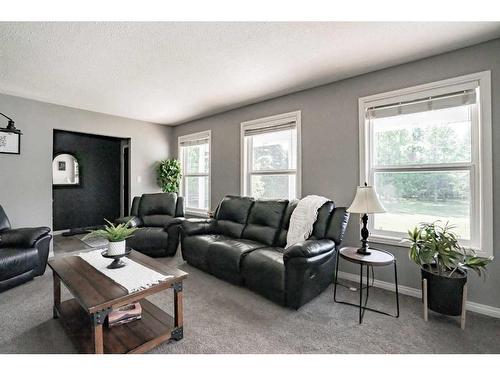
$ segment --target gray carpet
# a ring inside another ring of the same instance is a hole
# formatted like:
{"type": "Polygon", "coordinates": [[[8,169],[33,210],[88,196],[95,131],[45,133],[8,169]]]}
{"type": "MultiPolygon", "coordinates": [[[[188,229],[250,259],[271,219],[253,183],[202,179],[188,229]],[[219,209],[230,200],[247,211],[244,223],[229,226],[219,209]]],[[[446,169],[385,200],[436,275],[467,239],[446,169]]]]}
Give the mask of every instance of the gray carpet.
{"type": "MultiPolygon", "coordinates": [[[[184,293],[185,316],[184,339],[178,342],[165,343],[154,349],[151,353],[500,353],[500,320],[473,313],[468,313],[466,331],[460,329],[458,319],[431,313],[427,324],[422,318],[420,301],[414,297],[401,296],[401,317],[396,319],[367,311],[362,325],[357,325],[357,310],[352,307],[333,303],[333,286],[317,298],[297,311],[285,309],[248,290],[227,283],[185,264],[181,264],[181,268],[191,274],[185,282],[184,293]]],[[[33,281],[0,294],[0,353],[74,353],[75,349],[57,320],[52,319],[52,274],[48,270],[45,275],[33,281]]],[[[377,308],[394,308],[394,295],[390,292],[374,288],[370,295],[370,306],[377,308]]],[[[156,304],[172,311],[172,296],[170,290],[149,298],[156,304]]],[[[339,297],[356,299],[356,294],[341,288],[339,297]]],[[[172,264],[181,263],[179,258],[170,259],[166,258],[159,261],[172,264]]],[[[64,289],[62,299],[70,297],[64,289]]]]}

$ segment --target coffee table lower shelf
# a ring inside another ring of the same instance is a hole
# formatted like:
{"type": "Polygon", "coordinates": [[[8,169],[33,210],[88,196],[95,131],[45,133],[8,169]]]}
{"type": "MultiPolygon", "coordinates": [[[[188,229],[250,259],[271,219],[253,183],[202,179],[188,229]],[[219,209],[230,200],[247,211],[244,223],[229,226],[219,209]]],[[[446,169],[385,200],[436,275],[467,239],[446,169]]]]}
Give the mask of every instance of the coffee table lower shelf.
{"type": "MultiPolygon", "coordinates": [[[[119,326],[111,327],[103,326],[103,345],[104,353],[122,354],[129,353],[141,353],[149,350],[163,342],[172,338],[172,332],[175,330],[173,317],[146,299],[141,299],[140,302],[142,309],[142,319],[119,326]]],[[[59,310],[57,314],[63,326],[72,340],[82,353],[94,353],[92,333],[93,328],[90,317],[82,308],[76,299],[71,299],[61,302],[59,310]]]]}

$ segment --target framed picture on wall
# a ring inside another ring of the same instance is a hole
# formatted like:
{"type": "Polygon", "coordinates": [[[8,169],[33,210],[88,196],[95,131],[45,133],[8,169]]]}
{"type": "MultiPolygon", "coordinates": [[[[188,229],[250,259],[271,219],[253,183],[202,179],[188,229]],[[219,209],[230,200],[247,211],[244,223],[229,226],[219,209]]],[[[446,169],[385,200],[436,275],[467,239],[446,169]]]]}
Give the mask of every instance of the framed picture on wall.
{"type": "Polygon", "coordinates": [[[4,132],[0,132],[0,153],[7,154],[20,154],[20,136],[19,134],[4,132]]]}

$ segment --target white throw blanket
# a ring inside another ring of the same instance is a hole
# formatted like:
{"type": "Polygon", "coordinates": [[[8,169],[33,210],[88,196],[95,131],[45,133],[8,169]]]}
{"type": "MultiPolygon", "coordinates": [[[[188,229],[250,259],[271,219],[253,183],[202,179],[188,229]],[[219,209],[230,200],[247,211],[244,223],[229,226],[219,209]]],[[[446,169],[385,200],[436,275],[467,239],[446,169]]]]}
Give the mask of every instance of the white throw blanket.
{"type": "Polygon", "coordinates": [[[103,249],[76,254],[88,263],[102,273],[117,283],[121,285],[131,293],[153,286],[169,278],[173,277],[173,275],[163,275],[136,262],[125,257],[121,258],[122,262],[126,263],[126,266],[116,269],[108,269],[107,266],[111,263],[110,259],[102,257],[101,253],[103,249]]]}
{"type": "Polygon", "coordinates": [[[308,195],[300,200],[297,205],[291,216],[287,237],[287,241],[286,248],[287,248],[298,242],[306,240],[311,235],[315,221],[316,221],[318,213],[318,209],[324,204],[330,200],[327,198],[315,195],[308,195]]]}

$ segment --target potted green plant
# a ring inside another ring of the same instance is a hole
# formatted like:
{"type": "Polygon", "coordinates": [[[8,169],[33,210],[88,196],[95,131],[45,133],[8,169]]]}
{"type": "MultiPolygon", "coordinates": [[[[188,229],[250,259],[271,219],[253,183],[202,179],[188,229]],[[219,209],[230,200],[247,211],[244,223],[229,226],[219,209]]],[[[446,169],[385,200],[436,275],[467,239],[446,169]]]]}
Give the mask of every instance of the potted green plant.
{"type": "Polygon", "coordinates": [[[84,237],[84,239],[98,237],[107,239],[109,241],[109,245],[107,253],[109,255],[118,255],[126,253],[126,239],[132,237],[137,228],[129,228],[129,222],[116,225],[105,219],[108,224],[109,225],[105,225],[104,229],[94,230],[84,237]]]}
{"type": "Polygon", "coordinates": [[[178,193],[180,184],[181,176],[181,166],[179,160],[175,159],[167,159],[159,162],[156,169],[157,175],[157,183],[161,188],[163,192],[171,192],[178,193]]]}
{"type": "Polygon", "coordinates": [[[447,223],[443,226],[437,221],[432,223],[423,223],[408,232],[409,238],[405,241],[411,244],[409,255],[410,259],[420,266],[422,279],[427,279],[427,286],[428,308],[439,313],[455,316],[460,315],[462,310],[463,288],[467,280],[467,271],[471,270],[476,272],[479,276],[483,276],[488,263],[492,261],[493,257],[486,258],[477,256],[473,249],[467,249],[460,245],[457,234],[452,231],[454,227],[447,223]]]}

